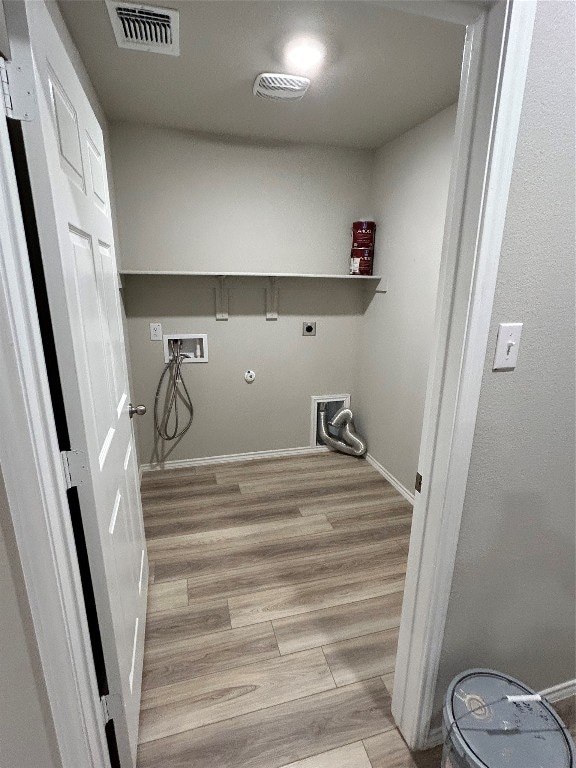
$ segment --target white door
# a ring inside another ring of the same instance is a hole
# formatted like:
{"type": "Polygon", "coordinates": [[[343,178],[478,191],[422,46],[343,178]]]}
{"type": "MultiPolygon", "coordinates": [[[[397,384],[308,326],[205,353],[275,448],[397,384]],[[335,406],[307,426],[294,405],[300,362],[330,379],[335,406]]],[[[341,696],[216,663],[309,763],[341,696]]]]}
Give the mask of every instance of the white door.
{"type": "Polygon", "coordinates": [[[32,53],[38,113],[31,122],[22,123],[30,171],[43,260],[73,458],[72,467],[76,480],[101,633],[110,695],[109,703],[123,768],[135,767],[141,685],[148,571],[133,434],[129,412],[129,396],[117,270],[102,131],[44,3],[17,3],[21,29],[15,44],[32,53]]]}

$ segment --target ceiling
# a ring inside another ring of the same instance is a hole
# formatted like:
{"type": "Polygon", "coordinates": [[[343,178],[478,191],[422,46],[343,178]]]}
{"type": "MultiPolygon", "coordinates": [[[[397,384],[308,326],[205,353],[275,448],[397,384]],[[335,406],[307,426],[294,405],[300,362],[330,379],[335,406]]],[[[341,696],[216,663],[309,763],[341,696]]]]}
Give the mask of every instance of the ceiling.
{"type": "Polygon", "coordinates": [[[387,8],[385,4],[364,1],[284,0],[164,0],[151,4],[180,10],[180,57],[118,49],[104,0],[59,0],[59,6],[109,119],[168,126],[181,129],[265,140],[315,143],[362,148],[377,148],[457,100],[464,27],[387,8]],[[328,58],[302,101],[289,103],[258,99],[252,95],[253,80],[261,72],[284,71],[281,53],[284,41],[303,33],[316,36],[327,45],[328,58]]]}

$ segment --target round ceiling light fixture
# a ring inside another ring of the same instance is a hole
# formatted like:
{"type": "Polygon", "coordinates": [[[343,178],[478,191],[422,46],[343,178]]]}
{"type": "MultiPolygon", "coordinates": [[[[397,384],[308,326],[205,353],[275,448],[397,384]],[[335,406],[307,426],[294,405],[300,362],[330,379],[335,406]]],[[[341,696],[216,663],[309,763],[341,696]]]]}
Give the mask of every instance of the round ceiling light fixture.
{"type": "Polygon", "coordinates": [[[285,63],[290,70],[296,74],[312,74],[319,69],[326,56],[326,51],[325,47],[319,40],[305,36],[299,36],[289,41],[284,48],[284,57],[285,63]]]}

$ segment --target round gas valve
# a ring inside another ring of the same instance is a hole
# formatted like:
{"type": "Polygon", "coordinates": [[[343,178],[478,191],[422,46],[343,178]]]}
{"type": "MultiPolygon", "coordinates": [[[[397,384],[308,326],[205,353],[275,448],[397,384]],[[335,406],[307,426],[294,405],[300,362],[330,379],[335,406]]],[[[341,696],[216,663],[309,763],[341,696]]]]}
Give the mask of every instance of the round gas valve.
{"type": "Polygon", "coordinates": [[[244,375],[245,380],[248,384],[254,382],[256,376],[255,372],[251,370],[247,370],[244,375]]]}

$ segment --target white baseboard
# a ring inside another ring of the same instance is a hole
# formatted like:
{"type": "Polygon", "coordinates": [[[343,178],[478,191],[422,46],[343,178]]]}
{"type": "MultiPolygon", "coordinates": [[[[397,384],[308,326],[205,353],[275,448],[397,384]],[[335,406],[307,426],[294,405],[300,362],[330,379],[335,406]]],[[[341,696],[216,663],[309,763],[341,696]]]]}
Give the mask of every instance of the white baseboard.
{"type": "MultiPolygon", "coordinates": [[[[539,693],[551,704],[576,696],[576,679],[564,682],[552,687],[540,691],[539,693]]],[[[441,726],[430,730],[426,746],[426,749],[430,749],[443,743],[443,732],[441,726]]]]}
{"type": "Polygon", "coordinates": [[[391,485],[395,487],[402,496],[413,505],[414,503],[414,493],[411,492],[387,470],[369,453],[367,453],[365,458],[391,485]]]}
{"type": "Polygon", "coordinates": [[[314,447],[302,447],[264,451],[250,452],[246,453],[226,455],[180,460],[170,460],[160,464],[141,464],[140,469],[141,473],[160,470],[181,469],[191,467],[234,462],[279,458],[327,452],[329,449],[325,446],[318,446],[314,447]]]}
{"type": "Polygon", "coordinates": [[[430,730],[426,746],[426,749],[431,749],[443,743],[444,739],[442,727],[437,727],[430,730]]]}

